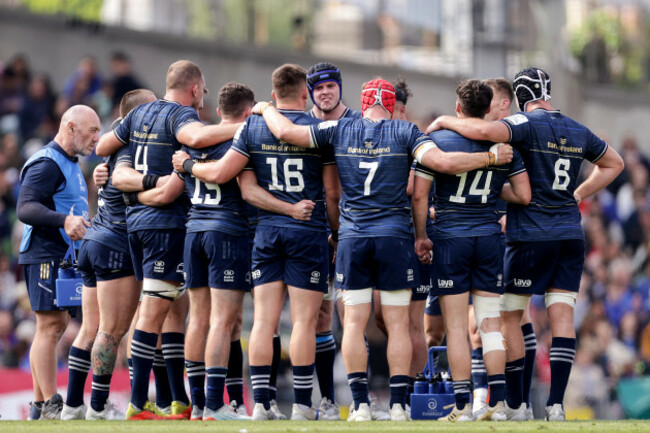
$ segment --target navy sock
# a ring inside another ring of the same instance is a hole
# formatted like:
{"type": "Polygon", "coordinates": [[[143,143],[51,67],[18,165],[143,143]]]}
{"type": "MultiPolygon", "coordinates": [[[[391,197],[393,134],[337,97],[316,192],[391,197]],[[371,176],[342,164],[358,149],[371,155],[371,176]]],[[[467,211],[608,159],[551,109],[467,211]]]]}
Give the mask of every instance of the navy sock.
{"type": "Polygon", "coordinates": [[[100,411],[104,410],[107,399],[108,399],[112,374],[100,375],[92,375],[92,385],[91,398],[90,403],[92,408],[96,411],[100,411]]]}
{"type": "Polygon", "coordinates": [[[489,387],[489,406],[493,407],[499,402],[505,400],[505,387],[506,381],[505,374],[498,374],[494,375],[487,376],[487,380],[489,387]]]}
{"type": "Polygon", "coordinates": [[[481,388],[486,388],[488,385],[488,378],[483,359],[483,350],[481,346],[479,348],[472,350],[472,362],[471,373],[473,385],[474,389],[481,388]]]}
{"type": "Polygon", "coordinates": [[[405,410],[406,406],[406,400],[410,381],[410,377],[405,375],[396,375],[390,377],[390,395],[391,395],[389,407],[392,408],[394,404],[400,404],[405,410]]]}
{"type": "Polygon", "coordinates": [[[293,376],[293,383],[295,403],[310,407],[312,406],[312,398],[313,380],[314,364],[303,366],[292,366],[293,376]]]}
{"type": "Polygon", "coordinates": [[[170,407],[172,401],[172,397],[167,370],[163,356],[162,349],[156,349],[153,365],[153,370],[156,389],[156,405],[160,408],[166,408],[170,407]]]}
{"type": "Polygon", "coordinates": [[[68,359],[69,375],[66,401],[66,405],[73,407],[78,407],[84,404],[83,398],[86,379],[91,366],[91,352],[71,346],[68,359]]]}
{"type": "Polygon", "coordinates": [[[273,340],[273,355],[272,360],[270,377],[269,384],[269,395],[271,400],[277,399],[277,378],[281,356],[282,349],[281,342],[281,337],[278,335],[274,335],[273,340]]]}
{"type": "Polygon", "coordinates": [[[350,387],[354,401],[354,406],[355,410],[358,409],[360,404],[363,403],[370,404],[369,398],[368,381],[368,374],[365,372],[358,372],[354,373],[348,374],[348,383],[350,387]]]}
{"type": "Polygon", "coordinates": [[[133,365],[131,357],[130,357],[126,359],[128,360],[127,361],[129,373],[130,387],[132,387],[133,383],[133,365]]]}
{"type": "Polygon", "coordinates": [[[190,389],[190,393],[193,406],[202,409],[205,407],[205,378],[206,374],[205,363],[201,361],[192,361],[186,360],[185,363],[190,389]]]}
{"type": "Polygon", "coordinates": [[[184,380],[184,333],[179,333],[170,332],[168,333],[162,333],[161,337],[163,356],[165,360],[173,401],[177,401],[185,405],[189,405],[189,399],[186,392],[184,380]]]}
{"type": "Polygon", "coordinates": [[[335,402],[334,391],[334,381],[333,372],[336,353],[336,344],[332,332],[330,331],[323,333],[316,334],[316,347],[315,366],[320,390],[322,397],[326,397],[334,403],[335,402]]]}
{"type": "Polygon", "coordinates": [[[506,400],[509,407],[517,410],[521,405],[523,401],[523,381],[524,357],[516,360],[506,363],[505,371],[506,381],[506,400]]]}
{"type": "Polygon", "coordinates": [[[207,381],[206,408],[213,410],[217,410],[223,406],[224,404],[223,398],[225,381],[227,373],[227,367],[209,367],[206,369],[207,381]]]}
{"type": "Polygon", "coordinates": [[[230,352],[228,363],[228,371],[225,382],[227,391],[228,393],[229,401],[236,401],[238,405],[243,404],[243,354],[241,346],[241,340],[231,341],[230,352]]]}
{"type": "Polygon", "coordinates": [[[271,374],[271,365],[257,366],[250,365],[251,380],[253,391],[253,395],[255,403],[260,403],[264,405],[264,408],[268,410],[270,407],[269,386],[269,382],[271,374]]]}
{"type": "Polygon", "coordinates": [[[575,356],[576,338],[553,337],[550,354],[551,382],[549,397],[547,402],[547,406],[551,406],[555,404],[563,404],[563,400],[575,356]]]}
{"type": "Polygon", "coordinates": [[[534,369],[537,346],[537,342],[533,327],[531,323],[528,323],[521,326],[525,347],[525,360],[523,378],[523,398],[528,406],[530,403],[530,391],[534,369]]]}
{"type": "Polygon", "coordinates": [[[147,333],[136,329],[134,332],[131,347],[131,352],[133,367],[133,381],[131,397],[131,404],[139,409],[143,409],[148,397],[149,381],[155,353],[158,335],[154,333],[147,333]]]}
{"type": "Polygon", "coordinates": [[[466,404],[469,404],[471,392],[470,393],[471,380],[460,380],[453,382],[454,392],[456,407],[462,410],[466,404]]]}

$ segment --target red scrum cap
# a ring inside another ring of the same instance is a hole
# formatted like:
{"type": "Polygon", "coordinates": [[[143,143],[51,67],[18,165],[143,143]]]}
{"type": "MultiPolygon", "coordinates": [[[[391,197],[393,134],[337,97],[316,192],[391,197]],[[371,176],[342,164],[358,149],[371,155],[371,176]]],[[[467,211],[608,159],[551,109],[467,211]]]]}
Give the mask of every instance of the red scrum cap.
{"type": "Polygon", "coordinates": [[[392,116],[394,109],[396,99],[394,87],[390,82],[382,79],[375,79],[365,84],[361,93],[361,104],[362,112],[378,104],[388,111],[392,116]]]}

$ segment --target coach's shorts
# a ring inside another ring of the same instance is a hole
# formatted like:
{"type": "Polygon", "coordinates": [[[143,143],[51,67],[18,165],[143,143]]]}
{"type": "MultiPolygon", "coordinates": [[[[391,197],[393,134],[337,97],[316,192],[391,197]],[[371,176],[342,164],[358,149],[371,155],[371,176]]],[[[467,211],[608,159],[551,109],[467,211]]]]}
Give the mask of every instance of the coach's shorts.
{"type": "Polygon", "coordinates": [[[422,301],[426,300],[432,287],[432,265],[422,263],[418,259],[418,268],[420,279],[420,285],[412,287],[412,294],[411,301],[422,301]]]}
{"type": "Polygon", "coordinates": [[[369,288],[374,288],[378,290],[398,290],[409,289],[420,283],[417,260],[413,247],[414,243],[413,239],[393,237],[375,237],[359,238],[358,237],[341,239],[338,245],[335,281],[335,287],[345,290],[355,290],[369,288]]]}
{"type": "Polygon", "coordinates": [[[67,310],[71,316],[75,317],[80,310],[80,307],[64,308],[57,307],[56,302],[56,280],[58,276],[59,260],[35,264],[23,264],[22,266],[32,311],[62,311],[67,310]]]}
{"type": "Polygon", "coordinates": [[[134,271],[137,280],[142,280],[143,278],[183,283],[184,279],[183,252],[185,233],[185,229],[158,229],[154,230],[141,230],[127,234],[131,253],[134,271]]]}
{"type": "Polygon", "coordinates": [[[426,299],[425,314],[431,316],[438,316],[442,315],[438,296],[436,296],[429,294],[426,299]]]}
{"type": "Polygon", "coordinates": [[[194,288],[207,287],[218,289],[239,290],[249,291],[251,287],[251,276],[250,265],[251,261],[248,235],[237,236],[217,231],[206,231],[204,232],[187,232],[185,239],[184,258],[186,277],[186,286],[190,289],[194,288]]]}
{"type": "Polygon", "coordinates": [[[78,268],[82,275],[84,285],[88,287],[96,287],[96,281],[107,281],[134,275],[133,266],[130,254],[118,251],[102,243],[88,239],[84,239],[81,243],[78,256],[78,268]]]}
{"type": "Polygon", "coordinates": [[[585,252],[584,240],[576,239],[568,240],[524,242],[515,242],[507,244],[505,258],[505,292],[519,294],[544,294],[548,288],[556,288],[574,292],[578,292],[584,264],[585,252]]]}
{"type": "Polygon", "coordinates": [[[475,289],[499,294],[503,293],[503,262],[504,248],[499,235],[476,237],[463,237],[447,239],[441,239],[434,241],[433,252],[433,286],[430,294],[437,296],[460,294],[475,289]]]}
{"type": "Polygon", "coordinates": [[[265,226],[258,226],[256,233],[252,257],[252,272],[253,282],[255,286],[282,280],[285,284],[304,289],[326,293],[328,289],[328,245],[326,233],[297,228],[292,228],[265,226]]]}

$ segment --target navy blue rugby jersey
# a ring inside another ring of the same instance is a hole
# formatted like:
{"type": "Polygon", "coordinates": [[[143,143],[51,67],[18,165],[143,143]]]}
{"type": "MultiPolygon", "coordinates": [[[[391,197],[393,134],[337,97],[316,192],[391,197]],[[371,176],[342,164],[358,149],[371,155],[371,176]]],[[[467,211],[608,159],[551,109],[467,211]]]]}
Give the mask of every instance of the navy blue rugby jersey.
{"type": "Polygon", "coordinates": [[[429,137],[420,132],[414,124],[398,120],[383,120],[376,122],[366,119],[342,119],[337,121],[328,121],[311,127],[312,143],[319,148],[333,148],[342,188],[340,227],[340,237],[396,236],[412,238],[410,199],[406,196],[406,191],[412,158],[418,148],[426,144],[432,144],[429,137]]]}
{"type": "MultiPolygon", "coordinates": [[[[313,200],[316,204],[310,221],[297,221],[290,217],[262,210],[259,211],[258,226],[269,225],[277,227],[295,227],[322,231],[326,228],[322,174],[323,165],[334,164],[332,153],[313,148],[308,149],[282,142],[272,134],[261,116],[250,116],[236,134],[232,148],[249,158],[248,168],[255,171],[259,185],[280,200],[291,203],[296,203],[302,200],[313,200]]],[[[299,110],[278,110],[296,125],[312,125],[321,121],[299,110]]]]}
{"type": "MultiPolygon", "coordinates": [[[[114,132],[118,139],[129,146],[131,159],[134,169],[143,174],[154,174],[162,176],[170,174],[173,170],[172,159],[174,152],[181,149],[181,144],[177,141],[176,136],[180,129],[188,124],[201,121],[193,107],[184,106],[178,103],[160,99],[156,101],[138,106],[129,113],[114,132]]],[[[185,228],[186,216],[189,205],[185,196],[181,195],[176,201],[166,206],[154,207],[138,204],[127,208],[128,231],[159,229],[185,228]]]]}
{"type": "Polygon", "coordinates": [[[557,111],[539,109],[526,113],[518,113],[501,120],[510,130],[510,143],[519,150],[529,174],[532,193],[530,206],[508,205],[506,236],[508,241],[538,241],[568,239],[584,239],[579,209],[573,195],[576,188],[579,171],[583,158],[593,163],[599,160],[606,152],[608,145],[584,126],[557,111]]]}
{"type": "MultiPolygon", "coordinates": [[[[360,119],[362,118],[362,113],[359,111],[354,110],[348,107],[347,106],[345,110],[339,119],[347,118],[360,119]]],[[[308,111],[309,116],[316,118],[316,114],[315,116],[313,107],[312,109],[308,111]]]]}
{"type": "Polygon", "coordinates": [[[108,157],[104,158],[104,162],[108,164],[109,178],[107,182],[103,187],[99,188],[98,195],[98,204],[97,213],[93,219],[91,227],[87,230],[84,238],[96,241],[125,253],[129,252],[127,236],[126,209],[122,191],[118,190],[112,183],[112,176],[116,163],[126,155],[128,156],[130,151],[128,146],[124,146],[114,154],[108,157]]]}
{"type": "MultiPolygon", "coordinates": [[[[436,210],[436,217],[434,223],[434,239],[440,239],[484,236],[502,233],[498,221],[499,216],[498,209],[499,195],[503,185],[508,178],[526,171],[520,154],[515,150],[512,162],[508,164],[477,169],[455,175],[436,173],[436,184],[434,196],[434,206],[436,210]]],[[[466,138],[455,132],[448,130],[441,130],[430,134],[431,139],[442,150],[448,152],[467,152],[472,153],[488,151],[492,143],[481,141],[474,141],[466,138]]]]}
{"type": "MultiPolygon", "coordinates": [[[[206,183],[191,175],[183,174],[187,194],[192,204],[187,223],[187,232],[201,232],[213,230],[228,233],[236,236],[248,234],[249,229],[246,212],[237,179],[234,178],[223,184],[206,183]]],[[[198,163],[203,163],[218,160],[229,150],[232,144],[232,139],[219,144],[202,149],[193,149],[183,145],[183,150],[189,154],[192,159],[198,163]]]]}

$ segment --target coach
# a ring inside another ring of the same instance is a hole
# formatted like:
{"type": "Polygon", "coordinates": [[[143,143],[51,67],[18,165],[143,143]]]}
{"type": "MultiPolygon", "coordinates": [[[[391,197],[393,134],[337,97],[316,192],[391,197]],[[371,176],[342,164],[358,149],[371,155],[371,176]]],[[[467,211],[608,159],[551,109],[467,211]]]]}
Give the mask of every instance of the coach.
{"type": "Polygon", "coordinates": [[[21,241],[19,263],[23,265],[31,306],[36,316],[36,331],[30,352],[30,364],[34,387],[35,401],[30,412],[30,419],[59,419],[63,402],[61,396],[56,393],[56,346],[68,323],[68,312],[56,306],[55,285],[60,260],[64,257],[71,241],[80,241],[89,225],[87,187],[78,163],[77,155],[89,155],[97,142],[101,124],[97,115],[89,106],[77,105],[70,108],[63,114],[59,130],[53,141],[35,153],[25,164],[21,173],[21,189],[17,207],[17,216],[25,224],[21,241]]]}

